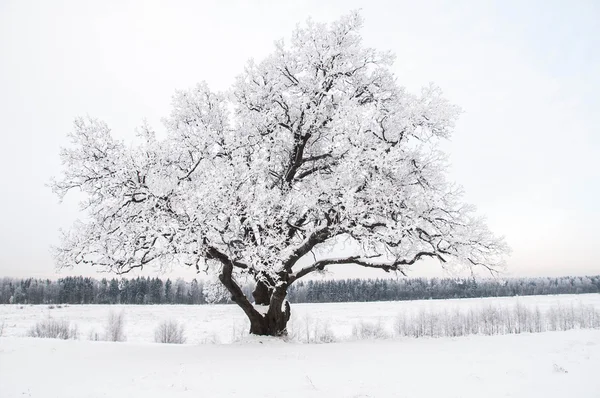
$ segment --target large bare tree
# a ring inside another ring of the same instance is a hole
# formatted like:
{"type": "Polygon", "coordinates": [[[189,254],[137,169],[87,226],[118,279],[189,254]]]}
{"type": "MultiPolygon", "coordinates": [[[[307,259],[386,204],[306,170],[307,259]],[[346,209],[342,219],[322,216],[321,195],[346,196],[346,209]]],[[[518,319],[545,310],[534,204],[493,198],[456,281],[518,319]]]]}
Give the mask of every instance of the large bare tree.
{"type": "Polygon", "coordinates": [[[61,152],[65,172],[51,184],[59,197],[76,188],[84,193],[85,221],[76,223],[55,251],[59,267],[87,262],[122,274],[150,263],[184,262],[200,270],[213,270],[249,319],[251,334],[284,335],[290,314],[286,291],[296,280],[334,264],[349,264],[400,272],[423,258],[435,258],[444,266],[481,267],[495,272],[502,264],[506,244],[492,234],[470,206],[461,201],[461,189],[445,180],[447,165],[438,142],[450,137],[459,110],[443,98],[438,88],[429,85],[418,95],[411,94],[398,84],[391,70],[393,56],[362,46],[359,31],[363,21],[355,12],[329,25],[310,22],[294,31],[290,43],[277,42],[273,53],[259,63],[249,62],[228,93],[214,93],[204,83],[174,96],[172,113],[165,123],[168,136],[159,140],[148,126],[139,131],[139,144],[133,147],[113,138],[107,125],[95,119],[76,119],[70,146],[61,152]],[[254,304],[242,293],[239,282],[243,276],[255,279],[254,304]]]}

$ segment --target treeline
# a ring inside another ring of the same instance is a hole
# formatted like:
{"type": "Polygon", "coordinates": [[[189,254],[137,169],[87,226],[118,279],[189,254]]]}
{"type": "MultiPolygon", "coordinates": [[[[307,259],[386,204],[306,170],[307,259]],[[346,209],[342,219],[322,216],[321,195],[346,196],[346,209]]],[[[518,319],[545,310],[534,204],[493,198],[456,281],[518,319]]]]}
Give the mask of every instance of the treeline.
{"type": "Polygon", "coordinates": [[[174,281],[157,278],[109,279],[104,278],[100,280],[88,277],[67,277],[56,280],[30,278],[26,279],[18,279],[6,278],[0,279],[0,303],[21,304],[206,304],[202,281],[195,280],[188,282],[181,279],[174,281]]]}
{"type": "MultiPolygon", "coordinates": [[[[546,278],[519,278],[500,280],[453,279],[449,278],[381,279],[316,280],[300,281],[290,287],[288,298],[294,303],[351,302],[437,299],[562,294],[600,293],[600,275],[598,276],[546,278]]],[[[5,304],[204,304],[208,302],[229,303],[227,296],[215,298],[214,287],[194,278],[190,283],[181,279],[164,281],[160,278],[110,279],[104,278],[100,280],[87,277],[67,277],[56,280],[28,278],[24,279],[4,278],[0,279],[0,303],[5,304]]],[[[250,298],[253,286],[249,284],[243,286],[244,293],[250,298]]]]}
{"type": "Polygon", "coordinates": [[[319,280],[299,281],[290,287],[289,298],[290,302],[305,303],[344,302],[388,301],[489,297],[497,297],[539,295],[596,293],[600,292],[600,275],[596,276],[568,277],[511,278],[502,280],[492,279],[476,280],[478,279],[424,278],[385,279],[365,280],[358,279],[342,280],[319,280]]]}

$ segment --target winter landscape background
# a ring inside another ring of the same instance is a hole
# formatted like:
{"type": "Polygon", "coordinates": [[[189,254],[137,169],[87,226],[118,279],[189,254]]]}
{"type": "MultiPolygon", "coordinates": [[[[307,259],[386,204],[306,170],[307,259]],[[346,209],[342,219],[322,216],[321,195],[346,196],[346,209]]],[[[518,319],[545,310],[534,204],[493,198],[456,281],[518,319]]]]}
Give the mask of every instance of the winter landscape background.
{"type": "Polygon", "coordinates": [[[388,1],[145,1],[0,1],[0,397],[435,397],[600,397],[600,267],[597,256],[600,192],[600,74],[600,7],[596,1],[388,1]]]}

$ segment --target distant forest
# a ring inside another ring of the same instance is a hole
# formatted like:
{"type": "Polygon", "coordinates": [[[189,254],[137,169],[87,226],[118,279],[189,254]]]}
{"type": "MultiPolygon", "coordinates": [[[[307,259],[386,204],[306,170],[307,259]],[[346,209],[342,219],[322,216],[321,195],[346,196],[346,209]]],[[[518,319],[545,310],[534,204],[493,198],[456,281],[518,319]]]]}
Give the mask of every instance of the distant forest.
{"type": "MultiPolygon", "coordinates": [[[[290,287],[288,299],[293,303],[354,302],[489,297],[562,294],[600,293],[600,276],[544,278],[518,278],[498,280],[490,279],[485,280],[440,278],[318,280],[300,281],[290,287]]],[[[205,304],[209,301],[215,301],[214,287],[199,280],[188,282],[181,279],[164,281],[158,278],[112,279],[97,279],[86,277],[66,277],[55,280],[1,278],[0,283],[0,303],[5,304],[205,304]]],[[[249,284],[243,286],[244,293],[250,298],[253,286],[249,284]]],[[[227,303],[229,299],[223,298],[217,303],[227,303]]]]}

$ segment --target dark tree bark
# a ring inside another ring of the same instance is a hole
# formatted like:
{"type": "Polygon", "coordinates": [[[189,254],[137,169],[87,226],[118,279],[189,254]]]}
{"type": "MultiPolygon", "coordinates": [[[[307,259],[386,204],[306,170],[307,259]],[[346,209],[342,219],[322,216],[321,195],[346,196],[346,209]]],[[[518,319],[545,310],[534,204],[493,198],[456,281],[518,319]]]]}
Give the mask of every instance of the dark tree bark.
{"type": "Polygon", "coordinates": [[[257,287],[253,293],[256,305],[261,305],[268,306],[267,312],[259,317],[250,318],[251,325],[250,330],[251,334],[274,336],[282,336],[287,335],[287,324],[291,315],[290,303],[286,300],[288,285],[280,285],[275,288],[271,288],[262,282],[258,282],[257,287]]]}
{"type": "Polygon", "coordinates": [[[271,296],[270,305],[265,318],[269,335],[279,336],[283,335],[287,335],[287,322],[289,321],[291,314],[291,310],[289,302],[286,300],[288,284],[275,288],[271,296]]]}
{"type": "Polygon", "coordinates": [[[272,288],[268,284],[263,281],[257,281],[255,288],[252,294],[256,305],[269,305],[270,303],[272,292],[272,288]]]}
{"type": "Polygon", "coordinates": [[[257,287],[253,293],[256,301],[255,305],[263,305],[268,306],[266,313],[260,313],[244,294],[232,275],[234,263],[230,261],[223,254],[218,254],[213,257],[220,259],[223,266],[219,279],[231,294],[232,301],[242,308],[250,322],[250,334],[273,336],[282,336],[287,335],[287,323],[290,319],[291,311],[290,304],[286,299],[288,286],[288,282],[281,282],[275,287],[270,287],[263,281],[257,281],[257,287]]]}

